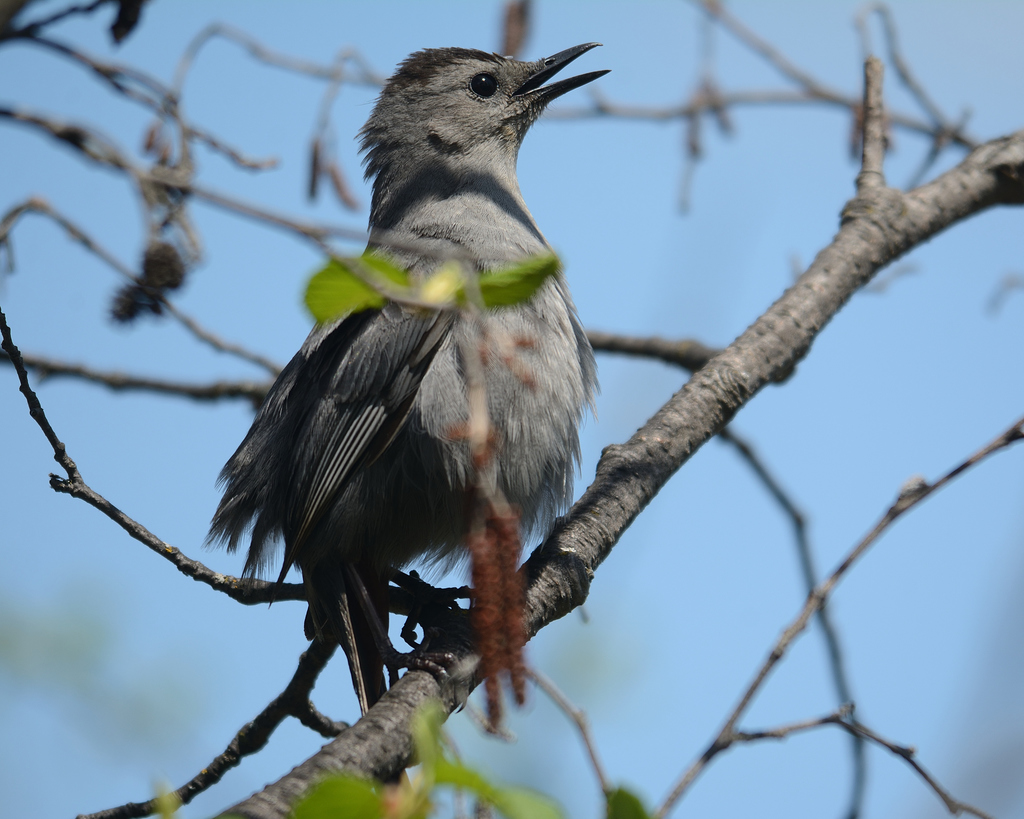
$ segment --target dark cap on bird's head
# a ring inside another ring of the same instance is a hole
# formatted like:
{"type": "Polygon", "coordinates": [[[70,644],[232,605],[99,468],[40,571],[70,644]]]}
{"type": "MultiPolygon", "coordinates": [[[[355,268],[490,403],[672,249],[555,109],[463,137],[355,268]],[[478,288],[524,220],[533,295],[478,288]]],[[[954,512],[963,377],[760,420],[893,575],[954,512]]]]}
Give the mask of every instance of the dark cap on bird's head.
{"type": "Polygon", "coordinates": [[[461,48],[426,49],[409,55],[386,83],[373,112],[360,134],[362,150],[366,152],[366,177],[376,176],[395,150],[412,148],[430,153],[467,155],[480,145],[497,139],[514,158],[526,132],[552,100],[609,72],[604,70],[582,74],[545,85],[557,72],[600,43],[587,43],[567,49],[545,59],[525,62],[477,50],[461,48]]]}

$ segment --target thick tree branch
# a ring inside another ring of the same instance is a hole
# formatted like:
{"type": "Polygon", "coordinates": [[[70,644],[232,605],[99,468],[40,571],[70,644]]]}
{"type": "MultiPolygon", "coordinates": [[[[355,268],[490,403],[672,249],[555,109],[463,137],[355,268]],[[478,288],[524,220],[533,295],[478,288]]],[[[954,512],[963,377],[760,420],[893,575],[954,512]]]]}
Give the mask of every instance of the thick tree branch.
{"type": "Polygon", "coordinates": [[[763,387],[791,369],[808,353],[812,341],[855,291],[864,286],[878,270],[947,227],[994,204],[1020,204],[1024,199],[1024,131],[977,148],[960,165],[928,184],[906,194],[882,187],[857,197],[845,206],[840,231],[793,286],[731,345],[692,377],[626,444],[606,448],[594,481],[566,519],[561,520],[550,538],[531,557],[527,567],[531,577],[530,616],[532,631],[566,613],[585,600],[590,578],[626,528],[681,465],[728,423],[738,410],[763,387]]]}

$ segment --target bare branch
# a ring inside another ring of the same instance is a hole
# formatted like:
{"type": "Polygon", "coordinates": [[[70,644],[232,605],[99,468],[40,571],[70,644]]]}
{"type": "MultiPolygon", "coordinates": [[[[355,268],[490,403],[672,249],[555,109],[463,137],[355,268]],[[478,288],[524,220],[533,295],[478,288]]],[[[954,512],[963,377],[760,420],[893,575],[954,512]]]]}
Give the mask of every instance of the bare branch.
{"type": "Polygon", "coordinates": [[[903,759],[925,782],[940,797],[950,815],[957,816],[967,813],[982,819],[994,819],[989,814],[967,803],[954,799],[916,759],[916,749],[906,746],[901,746],[886,739],[860,723],[838,720],[833,723],[853,735],[862,737],[888,750],[903,759]]]}
{"type": "Polygon", "coordinates": [[[942,801],[950,814],[956,816],[967,813],[983,819],[993,819],[989,815],[977,808],[953,798],[915,758],[916,752],[914,748],[900,745],[884,738],[861,723],[851,720],[852,707],[848,705],[827,716],[794,723],[767,730],[755,731],[737,731],[732,734],[732,742],[737,743],[745,743],[768,739],[785,739],[792,735],[825,726],[834,725],[849,733],[855,740],[861,742],[870,741],[900,757],[923,779],[928,786],[942,801]]]}
{"type": "Polygon", "coordinates": [[[785,739],[792,735],[828,725],[844,722],[849,719],[853,707],[848,702],[831,714],[823,717],[809,719],[788,724],[771,729],[751,731],[735,731],[732,738],[735,743],[748,743],[768,739],[785,739]]]}
{"type": "Polygon", "coordinates": [[[114,143],[97,132],[77,125],[71,125],[39,116],[26,111],[5,106],[0,106],[0,117],[36,127],[77,150],[93,161],[119,170],[133,172],[134,168],[130,160],[118,149],[114,143]]]}
{"type": "Polygon", "coordinates": [[[576,726],[586,749],[603,795],[607,795],[611,790],[609,781],[597,753],[596,744],[590,730],[589,721],[584,710],[575,707],[554,683],[547,677],[533,668],[527,672],[536,684],[576,726]]]}
{"type": "Polygon", "coordinates": [[[90,13],[104,5],[114,2],[116,0],[94,0],[91,3],[71,6],[42,19],[25,24],[17,29],[13,29],[0,31],[0,43],[4,40],[18,38],[37,33],[42,29],[73,15],[90,13]]]}
{"type": "MultiPolygon", "coordinates": [[[[794,368],[831,317],[884,265],[958,221],[994,205],[1024,202],[1024,131],[983,145],[954,168],[913,192],[874,192],[847,205],[839,232],[796,283],[740,337],[704,367],[626,443],[605,448],[591,486],[524,565],[527,582],[527,630],[530,635],[584,603],[592,576],[633,520],[676,471],[766,385],[794,368]]],[[[226,812],[254,819],[278,819],[327,772],[351,771],[386,779],[406,764],[412,747],[408,722],[417,707],[431,698],[439,698],[448,713],[466,699],[475,665],[465,618],[449,610],[438,610],[438,620],[430,620],[443,636],[431,649],[450,652],[458,658],[443,688],[427,672],[409,672],[351,729],[281,779],[226,812]]]]}
{"type": "Polygon", "coordinates": [[[807,93],[822,99],[838,97],[838,92],[833,91],[817,81],[813,76],[799,68],[767,41],[762,38],[731,14],[720,0],[692,0],[696,5],[733,35],[751,50],[759,55],[786,77],[804,89],[807,93]]]}
{"type": "Polygon", "coordinates": [[[150,109],[156,113],[174,115],[173,109],[175,102],[171,95],[169,88],[157,79],[131,66],[105,62],[92,57],[69,45],[32,33],[20,35],[20,41],[37,45],[59,54],[75,62],[89,70],[114,91],[150,109]]]}
{"type": "Polygon", "coordinates": [[[877,278],[869,285],[865,288],[865,292],[880,294],[886,291],[897,280],[919,272],[919,267],[916,263],[910,262],[906,262],[889,268],[886,274],[877,278]]]}
{"type": "Polygon", "coordinates": [[[239,344],[226,341],[216,334],[203,327],[195,320],[186,314],[161,294],[160,301],[162,307],[173,316],[197,338],[219,351],[234,355],[259,366],[275,377],[280,373],[281,369],[280,365],[266,357],[251,351],[239,344]]]}
{"type": "MultiPolygon", "coordinates": [[[[750,445],[727,427],[717,436],[736,449],[791,521],[806,594],[811,595],[819,581],[804,515],[750,445]]],[[[824,636],[829,663],[838,701],[843,705],[842,711],[849,715],[854,709],[854,701],[846,669],[845,658],[827,606],[823,603],[816,615],[824,636]]],[[[851,736],[851,751],[853,762],[853,780],[848,817],[860,816],[866,782],[866,757],[863,737],[851,736]]]]}
{"type": "Polygon", "coordinates": [[[696,340],[671,341],[658,337],[632,337],[592,330],[588,330],[587,334],[594,351],[652,358],[676,365],[691,372],[697,371],[721,351],[718,349],[709,347],[696,340]]]}
{"type": "MultiPolygon", "coordinates": [[[[0,106],[0,118],[5,117],[31,125],[71,145],[95,162],[128,173],[146,196],[154,191],[172,191],[178,196],[189,195],[236,214],[285,230],[309,241],[329,256],[340,256],[327,242],[332,238],[361,243],[366,243],[368,236],[366,230],[336,225],[307,223],[194,184],[188,172],[157,165],[148,172],[134,166],[121,150],[98,134],[78,125],[69,126],[51,119],[0,106]]],[[[378,241],[398,250],[409,249],[421,254],[429,254],[431,250],[404,237],[384,231],[378,231],[378,241]]],[[[445,257],[456,261],[471,260],[468,253],[461,254],[444,251],[445,257]]]]}
{"type": "Polygon", "coordinates": [[[249,157],[203,128],[188,123],[180,111],[180,95],[155,78],[130,66],[104,62],[70,46],[32,33],[19,34],[21,40],[47,48],[72,60],[90,71],[104,82],[115,92],[153,111],[161,120],[168,119],[175,123],[180,133],[179,164],[191,169],[191,162],[187,146],[189,140],[194,139],[243,168],[250,170],[265,170],[277,166],[277,158],[256,159],[249,157]]]}
{"type": "Polygon", "coordinates": [[[203,129],[188,123],[185,127],[188,136],[205,145],[213,151],[225,157],[235,164],[247,170],[259,171],[273,169],[280,163],[277,157],[254,158],[227,144],[222,140],[203,129]]]}
{"type": "Polygon", "coordinates": [[[883,67],[881,61],[872,56],[867,59],[864,66],[864,91],[862,129],[862,168],[856,179],[858,193],[864,193],[869,189],[886,187],[883,167],[886,145],[882,91],[883,67]]]}
{"type": "MultiPolygon", "coordinates": [[[[85,365],[35,355],[23,354],[23,360],[26,367],[34,371],[40,381],[54,377],[68,377],[96,383],[116,391],[141,391],[185,397],[203,401],[213,401],[228,398],[245,398],[255,406],[259,406],[270,387],[270,381],[217,381],[205,384],[172,381],[127,374],[115,371],[98,370],[85,365]]],[[[0,355],[0,362],[10,363],[9,357],[0,355]]]]}
{"type": "MultiPolygon", "coordinates": [[[[192,39],[179,61],[172,84],[173,93],[180,98],[186,77],[200,50],[211,40],[219,37],[235,43],[247,51],[251,57],[263,63],[318,79],[334,81],[337,75],[337,63],[328,66],[282,54],[266,47],[254,38],[238,29],[222,23],[215,23],[206,28],[192,39]]],[[[354,48],[344,51],[346,62],[353,62],[359,70],[349,81],[357,84],[379,87],[383,85],[384,79],[369,67],[368,62],[354,48]]]]}
{"type": "Polygon", "coordinates": [[[3,338],[2,349],[6,352],[18,375],[20,388],[28,404],[30,415],[43,432],[54,452],[54,458],[66,473],[67,479],[50,474],[50,485],[54,490],[82,500],[97,509],[116,523],[133,538],[172,563],[181,573],[213,588],[246,605],[251,605],[279,600],[306,600],[302,584],[275,584],[253,579],[245,580],[212,571],[200,562],[186,557],[181,551],[158,538],[87,485],[65,447],[52,428],[36,395],[30,386],[24,361],[19,350],[14,344],[6,318],[0,308],[0,330],[3,338]]]}
{"type": "Polygon", "coordinates": [[[515,58],[520,54],[530,31],[532,0],[507,0],[504,8],[500,54],[515,58]]]}
{"type": "MultiPolygon", "coordinates": [[[[314,708],[309,698],[310,692],[318,676],[336,650],[336,645],[314,641],[301,656],[295,673],[283,692],[277,697],[257,716],[240,730],[222,753],[187,783],[174,791],[173,795],[181,805],[189,804],[195,797],[218,783],[229,770],[237,766],[241,760],[262,750],[275,730],[290,715],[326,738],[334,738],[348,728],[347,724],[330,721],[314,708]]],[[[130,803],[91,814],[79,816],[78,819],[137,819],[159,812],[159,799],[152,799],[142,803],[130,803]]]]}
{"type": "MultiPolygon", "coordinates": [[[[11,231],[20,217],[27,213],[34,213],[51,219],[67,233],[69,237],[125,278],[137,284],[141,283],[139,277],[113,254],[93,239],[84,230],[39,197],[34,197],[10,209],[0,220],[0,248],[9,242],[11,231]]],[[[262,367],[275,376],[280,372],[280,365],[235,343],[226,341],[205,328],[178,308],[161,293],[155,292],[151,295],[161,306],[198,339],[219,351],[231,354],[262,367]]]]}
{"type": "MultiPolygon", "coordinates": [[[[898,518],[966,470],[993,454],[1024,438],[1024,417],[1015,424],[935,482],[929,485],[922,479],[912,479],[903,486],[896,500],[871,530],[846,556],[828,578],[816,587],[795,619],[787,626],[725,722],[723,727],[698,760],[693,763],[679,779],[664,802],[654,814],[656,818],[664,817],[692,785],[714,757],[735,742],[735,727],[774,668],[783,658],[791,645],[806,628],[812,616],[821,609],[834,589],[853,565],[898,518]]],[[[861,735],[873,740],[877,736],[861,730],[861,735]]],[[[981,817],[986,816],[972,808],[963,808],[981,817]]],[[[936,787],[932,778],[925,777],[930,786],[936,787]]]]}
{"type": "Polygon", "coordinates": [[[318,178],[326,173],[336,194],[343,205],[350,210],[358,210],[361,206],[346,183],[336,156],[333,136],[330,126],[330,111],[346,78],[345,67],[355,53],[347,49],[340,52],[335,59],[332,69],[334,73],[325,90],[319,109],[311,150],[309,197],[312,200],[316,198],[318,178]]]}
{"type": "Polygon", "coordinates": [[[881,20],[888,48],[889,60],[896,72],[897,76],[928,116],[939,131],[946,132],[953,130],[943,113],[911,71],[909,64],[904,58],[899,42],[897,29],[892,12],[886,3],[870,3],[857,16],[855,21],[866,45],[865,61],[872,51],[867,44],[867,17],[875,13],[881,20]]]}
{"type": "Polygon", "coordinates": [[[6,33],[10,22],[31,0],[0,0],[0,33],[6,33]]]}
{"type": "Polygon", "coordinates": [[[990,314],[994,315],[999,312],[1012,291],[1017,290],[1024,290],[1024,275],[1013,273],[1007,273],[1000,281],[994,290],[988,302],[987,309],[990,314]]]}

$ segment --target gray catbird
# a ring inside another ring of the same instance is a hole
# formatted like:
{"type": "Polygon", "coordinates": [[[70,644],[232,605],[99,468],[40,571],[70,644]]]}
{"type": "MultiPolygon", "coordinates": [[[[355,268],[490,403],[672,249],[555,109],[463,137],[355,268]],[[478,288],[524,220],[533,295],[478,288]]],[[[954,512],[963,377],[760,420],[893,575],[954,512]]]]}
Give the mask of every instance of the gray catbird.
{"type": "MultiPolygon", "coordinates": [[[[362,312],[316,327],[269,391],[247,436],[221,472],[224,495],[214,517],[209,538],[234,549],[252,528],[245,573],[252,577],[271,567],[279,537],[285,542],[281,580],[294,563],[300,567],[308,597],[307,636],[337,640],[346,652],[363,712],[384,692],[380,631],[370,620],[387,622],[387,584],[394,570],[418,558],[439,559],[455,557],[467,534],[467,489],[472,470],[468,443],[455,432],[468,421],[468,405],[460,345],[471,331],[468,320],[450,312],[427,314],[390,304],[382,309],[362,312]]],[[[409,56],[387,82],[361,136],[368,178],[373,178],[369,245],[416,274],[427,274],[447,258],[470,259],[479,270],[501,267],[524,257],[551,251],[523,201],[516,175],[517,154],[526,132],[551,100],[608,72],[598,71],[544,85],[555,73],[598,44],[590,42],[531,63],[461,48],[426,49],[409,56]]],[[[520,512],[523,535],[543,533],[570,499],[579,456],[578,426],[596,388],[595,362],[562,274],[548,280],[528,302],[490,312],[487,319],[516,344],[517,372],[499,355],[484,355],[484,380],[494,439],[494,468],[499,490],[520,512]]]]}

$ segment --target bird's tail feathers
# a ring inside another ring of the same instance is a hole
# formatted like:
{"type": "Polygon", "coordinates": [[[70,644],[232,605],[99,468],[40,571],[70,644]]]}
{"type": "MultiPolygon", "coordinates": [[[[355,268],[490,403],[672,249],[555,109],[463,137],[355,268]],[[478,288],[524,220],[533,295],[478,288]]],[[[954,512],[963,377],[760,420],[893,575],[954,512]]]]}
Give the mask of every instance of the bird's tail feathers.
{"type": "Polygon", "coordinates": [[[315,571],[304,573],[309,605],[305,626],[307,639],[336,640],[346,654],[355,691],[363,715],[385,692],[384,664],[367,616],[376,616],[386,628],[388,613],[387,581],[381,579],[376,571],[365,565],[340,564],[329,568],[320,564],[315,571]],[[368,615],[359,601],[357,582],[361,582],[368,593],[375,611],[368,615]]]}

